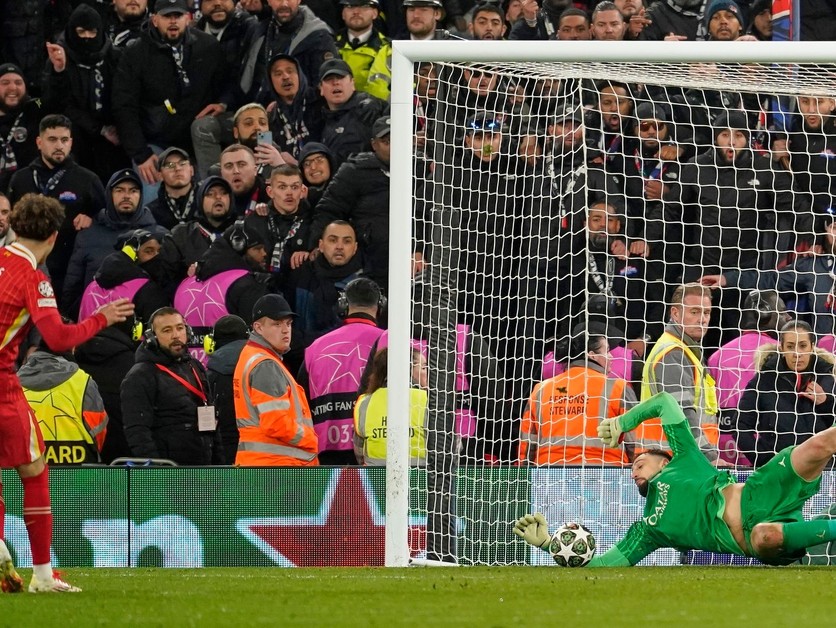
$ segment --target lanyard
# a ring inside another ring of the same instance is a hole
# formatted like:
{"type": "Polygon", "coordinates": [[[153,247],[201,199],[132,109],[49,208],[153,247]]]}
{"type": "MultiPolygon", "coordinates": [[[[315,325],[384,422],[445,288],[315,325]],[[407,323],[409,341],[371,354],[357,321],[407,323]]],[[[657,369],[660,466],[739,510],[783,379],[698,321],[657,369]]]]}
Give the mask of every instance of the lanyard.
{"type": "Polygon", "coordinates": [[[36,186],[44,196],[49,196],[54,191],[66,172],[65,168],[60,168],[53,174],[50,177],[45,184],[42,184],[37,169],[33,168],[32,172],[33,174],[33,179],[36,186]]]}
{"type": "Polygon", "coordinates": [[[199,389],[166,367],[160,364],[156,364],[157,368],[165,372],[182,385],[193,394],[199,398],[205,405],[207,400],[207,397],[203,389],[203,387],[199,377],[194,367],[191,367],[199,389]]]}

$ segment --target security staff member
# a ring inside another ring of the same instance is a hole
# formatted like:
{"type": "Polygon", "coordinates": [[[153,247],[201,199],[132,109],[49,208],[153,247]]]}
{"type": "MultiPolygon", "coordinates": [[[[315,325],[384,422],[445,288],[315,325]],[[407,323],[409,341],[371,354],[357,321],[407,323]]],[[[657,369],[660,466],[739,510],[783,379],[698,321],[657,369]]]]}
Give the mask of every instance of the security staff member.
{"type": "Polygon", "coordinates": [[[254,306],[252,330],[247,343],[242,350],[233,375],[233,396],[239,435],[238,452],[235,461],[236,465],[255,466],[317,466],[318,439],[313,427],[310,409],[304,391],[284,365],[281,356],[290,349],[293,318],[296,316],[282,296],[269,294],[260,298],[254,306]]]}
{"type": "Polygon", "coordinates": [[[336,44],[341,57],[351,67],[356,89],[385,100],[389,100],[391,81],[391,56],[392,52],[391,41],[375,27],[375,21],[379,15],[379,0],[339,0],[342,7],[342,17],[347,27],[335,35],[336,44]]]}

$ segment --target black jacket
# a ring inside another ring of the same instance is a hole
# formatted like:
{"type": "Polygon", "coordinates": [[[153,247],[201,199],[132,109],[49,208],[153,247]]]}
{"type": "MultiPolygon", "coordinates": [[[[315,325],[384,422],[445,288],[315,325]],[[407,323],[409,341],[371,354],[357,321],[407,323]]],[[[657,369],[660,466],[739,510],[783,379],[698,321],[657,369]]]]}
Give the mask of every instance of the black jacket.
{"type": "Polygon", "coordinates": [[[321,134],[321,142],[331,150],[337,168],[352,155],[370,150],[371,129],[375,120],[389,111],[389,105],[385,101],[365,93],[357,91],[342,105],[337,109],[333,111],[324,106],[322,110],[324,122],[321,134]]]}
{"type": "Polygon", "coordinates": [[[225,298],[225,304],[229,313],[240,317],[251,325],[253,308],[257,300],[268,293],[266,282],[267,276],[256,276],[241,254],[235,252],[225,238],[221,237],[215,240],[204,255],[200,258],[195,276],[198,281],[203,281],[223,272],[236,269],[243,269],[249,271],[247,275],[242,276],[230,285],[225,298]]]}
{"type": "Polygon", "coordinates": [[[214,395],[218,427],[223,445],[214,452],[214,460],[216,464],[230,465],[234,464],[239,438],[234,406],[233,389],[233,375],[241,352],[247,340],[235,340],[221,347],[209,356],[207,366],[207,378],[214,395]]]}
{"type": "Polygon", "coordinates": [[[794,180],[799,190],[810,197],[814,212],[819,213],[832,206],[836,195],[836,133],[836,119],[832,116],[826,116],[822,128],[815,130],[805,128],[798,132],[789,135],[788,144],[794,180]]]}
{"type": "MultiPolygon", "coordinates": [[[[269,80],[269,91],[266,95],[267,104],[272,102],[276,104],[268,114],[268,120],[274,143],[279,149],[292,155],[301,162],[300,151],[309,141],[320,138],[322,119],[320,108],[321,104],[317,90],[312,87],[297,61],[296,62],[299,84],[298,92],[290,104],[279,97],[269,80]]],[[[288,60],[296,61],[292,57],[288,60]]]]}
{"type": "Polygon", "coordinates": [[[306,177],[302,168],[302,179],[308,189],[307,200],[312,210],[317,210],[318,204],[331,180],[336,173],[336,169],[333,156],[329,148],[323,144],[318,142],[308,142],[300,151],[298,157],[298,161],[300,168],[305,159],[312,154],[321,153],[328,160],[330,171],[330,177],[323,184],[317,185],[313,185],[306,177]]]}
{"type": "Polygon", "coordinates": [[[8,111],[0,110],[0,142],[5,145],[8,138],[14,157],[14,161],[10,163],[6,160],[4,154],[0,152],[0,191],[6,191],[12,176],[16,170],[23,168],[39,156],[39,152],[36,146],[36,138],[39,132],[39,124],[42,117],[49,112],[42,104],[40,99],[28,98],[18,107],[8,111]]]}
{"type": "Polygon", "coordinates": [[[311,212],[307,201],[303,199],[297,211],[292,215],[281,214],[273,208],[271,203],[268,216],[261,216],[254,212],[245,218],[245,225],[258,233],[265,245],[268,269],[271,274],[272,286],[277,287],[284,285],[290,272],[290,257],[295,253],[301,251],[309,251],[315,247],[309,246],[309,235],[311,223],[311,212]]]}
{"type": "Polygon", "coordinates": [[[157,197],[146,206],[153,216],[157,224],[169,230],[180,224],[198,219],[202,214],[201,204],[197,202],[197,183],[193,179],[191,188],[187,194],[177,198],[172,198],[168,196],[164,183],[160,185],[157,197]]]}
{"type": "Polygon", "coordinates": [[[133,456],[140,457],[170,459],[181,465],[205,465],[211,462],[213,437],[210,432],[199,433],[197,423],[197,408],[204,402],[169,374],[158,368],[158,364],[164,366],[206,394],[210,392],[203,365],[187,355],[183,360],[176,360],[156,349],[150,348],[146,342],[141,345],[136,353],[136,362],[125,378],[121,387],[121,403],[125,434],[133,456]]]}
{"type": "Polygon", "coordinates": [[[763,466],[779,452],[786,447],[802,443],[814,434],[833,426],[836,409],[836,379],[833,374],[836,356],[820,349],[816,350],[807,369],[800,374],[790,370],[775,344],[768,344],[760,347],[755,356],[756,373],[747,386],[738,404],[737,435],[738,449],[757,467],[763,466]],[[825,390],[826,399],[820,406],[800,395],[810,381],[814,381],[825,390]]]}
{"type": "Polygon", "coordinates": [[[215,38],[193,28],[188,28],[183,39],[183,67],[190,81],[187,89],[181,80],[169,46],[163,43],[155,28],[143,32],[139,39],[125,49],[116,72],[113,89],[113,109],[120,139],[129,157],[139,164],[145,161],[153,154],[150,144],[166,147],[174,145],[191,152],[191,125],[197,115],[206,105],[220,101],[225,69],[220,45],[215,38]]]}
{"type": "Polygon", "coordinates": [[[133,279],[148,279],[149,281],[140,288],[133,297],[136,318],[146,324],[157,309],[171,305],[170,300],[165,295],[160,287],[139,264],[122,251],[116,251],[104,258],[94,278],[102,288],[111,289],[133,279]]]}

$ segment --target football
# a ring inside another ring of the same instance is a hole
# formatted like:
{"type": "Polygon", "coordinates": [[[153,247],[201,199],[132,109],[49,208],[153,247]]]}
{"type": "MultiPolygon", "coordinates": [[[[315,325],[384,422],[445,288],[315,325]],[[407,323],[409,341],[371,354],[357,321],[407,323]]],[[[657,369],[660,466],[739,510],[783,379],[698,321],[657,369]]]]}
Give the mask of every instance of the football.
{"type": "Polygon", "coordinates": [[[549,552],[557,564],[563,567],[581,567],[587,565],[594,556],[596,548],[595,540],[590,530],[580,524],[572,522],[565,524],[554,532],[549,543],[549,552]]]}

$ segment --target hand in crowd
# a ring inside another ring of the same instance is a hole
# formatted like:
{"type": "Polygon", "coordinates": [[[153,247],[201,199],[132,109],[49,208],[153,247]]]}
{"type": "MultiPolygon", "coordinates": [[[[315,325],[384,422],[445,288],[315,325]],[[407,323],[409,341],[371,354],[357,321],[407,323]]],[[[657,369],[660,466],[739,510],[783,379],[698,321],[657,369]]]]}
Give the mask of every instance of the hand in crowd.
{"type": "Polygon", "coordinates": [[[759,41],[754,35],[746,34],[740,36],[734,41],[752,41],[756,42],[759,41]]]}
{"type": "Polygon", "coordinates": [[[715,275],[705,275],[700,278],[699,282],[704,286],[711,288],[723,288],[727,286],[727,281],[724,275],[720,274],[715,275]]]}
{"type": "Polygon", "coordinates": [[[669,34],[664,37],[664,41],[682,41],[687,40],[687,36],[683,35],[678,35],[672,32],[669,33],[669,34]]]}
{"type": "Polygon", "coordinates": [[[116,127],[113,125],[106,125],[101,130],[101,135],[111,143],[115,146],[119,146],[121,143],[116,127]]]}
{"type": "Polygon", "coordinates": [[[412,257],[412,276],[414,277],[423,271],[426,265],[424,259],[423,254],[419,252],[415,252],[412,257]]]}
{"type": "Polygon", "coordinates": [[[679,148],[674,145],[668,144],[661,147],[658,154],[659,158],[665,161],[675,161],[679,159],[680,153],[679,148]]]}
{"type": "Polygon", "coordinates": [[[643,358],[645,354],[646,349],[646,345],[645,341],[641,339],[637,339],[626,343],[626,348],[633,351],[639,358],[643,358]]]}
{"type": "Polygon", "coordinates": [[[253,209],[256,214],[262,217],[267,217],[269,213],[269,206],[265,203],[257,203],[253,209]]]}
{"type": "Polygon", "coordinates": [[[214,103],[208,105],[201,110],[195,117],[195,119],[200,119],[207,116],[211,116],[216,117],[221,114],[225,112],[227,108],[225,104],[219,103],[214,103]]]}
{"type": "Polygon", "coordinates": [[[152,154],[149,158],[137,166],[140,177],[144,183],[150,185],[158,182],[162,180],[161,174],[158,169],[158,155],[152,154]]]}
{"type": "Polygon", "coordinates": [[[83,214],[78,214],[73,221],[73,225],[77,232],[87,228],[91,226],[93,221],[91,217],[87,215],[83,214]]]}
{"type": "Polygon", "coordinates": [[[290,267],[294,270],[298,268],[311,257],[310,253],[306,251],[297,251],[292,254],[290,260],[290,267]]]}
{"type": "Polygon", "coordinates": [[[716,468],[731,468],[735,467],[735,465],[718,457],[718,458],[714,460],[712,464],[716,468]]]}
{"type": "Polygon", "coordinates": [[[629,250],[630,256],[638,256],[643,258],[647,258],[649,256],[650,250],[649,244],[643,240],[635,240],[630,243],[629,250]]]}
{"type": "Polygon", "coordinates": [[[187,270],[187,276],[192,278],[195,274],[197,269],[197,262],[195,262],[190,265],[189,266],[187,270]]]}
{"type": "Polygon", "coordinates": [[[257,165],[268,164],[274,167],[282,165],[286,163],[282,153],[272,144],[262,143],[258,143],[254,150],[255,157],[257,165]]]}
{"type": "Polygon", "coordinates": [[[819,405],[827,401],[827,395],[822,387],[816,381],[810,381],[805,390],[799,393],[799,396],[803,397],[811,401],[816,405],[819,405]]]}
{"type": "Polygon", "coordinates": [[[98,312],[103,314],[107,320],[107,325],[110,326],[114,324],[123,322],[134,314],[134,305],[128,298],[122,298],[111,302],[99,308],[98,312]]]}
{"type": "Polygon", "coordinates": [[[54,70],[57,74],[63,72],[66,67],[66,54],[63,47],[57,44],[47,42],[46,46],[49,60],[52,64],[54,70]]]}
{"type": "Polygon", "coordinates": [[[646,199],[651,200],[661,200],[664,193],[664,185],[659,179],[650,179],[645,182],[644,190],[646,199]]]}
{"type": "Polygon", "coordinates": [[[624,241],[620,239],[615,239],[617,240],[613,240],[610,246],[610,253],[619,259],[627,260],[628,256],[628,250],[626,245],[624,241]]]}
{"type": "Polygon", "coordinates": [[[536,18],[539,10],[539,6],[536,0],[523,0],[522,5],[522,14],[525,20],[528,22],[534,21],[536,18]]]}
{"type": "Polygon", "coordinates": [[[628,24],[628,38],[635,39],[644,29],[644,28],[652,24],[652,20],[646,17],[645,16],[646,11],[643,6],[637,13],[630,17],[628,24]]]}
{"type": "Polygon", "coordinates": [[[787,147],[787,139],[774,139],[771,144],[770,151],[772,160],[780,163],[785,169],[790,170],[790,156],[787,147]]]}

